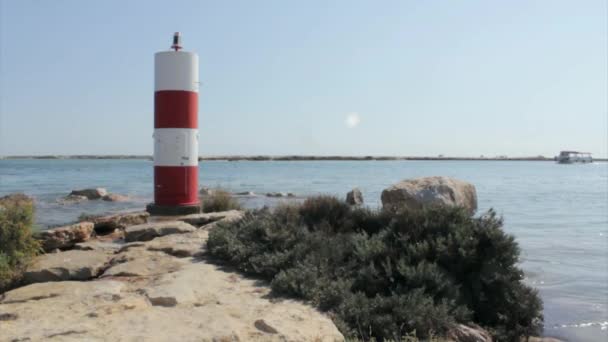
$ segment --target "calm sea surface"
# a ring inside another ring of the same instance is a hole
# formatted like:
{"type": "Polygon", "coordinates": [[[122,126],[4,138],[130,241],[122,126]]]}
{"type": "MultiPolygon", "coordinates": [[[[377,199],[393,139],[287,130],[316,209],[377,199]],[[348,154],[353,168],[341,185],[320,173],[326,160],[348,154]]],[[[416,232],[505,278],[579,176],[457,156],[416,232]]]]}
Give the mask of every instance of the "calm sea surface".
{"type": "MultiPolygon", "coordinates": [[[[573,341],[608,341],[608,163],[595,163],[588,165],[559,165],[552,162],[468,161],[367,161],[235,162],[212,161],[200,163],[200,184],[235,191],[252,191],[258,194],[270,192],[292,192],[299,196],[323,193],[344,196],[352,187],[360,187],[367,205],[379,206],[381,189],[404,178],[438,175],[450,176],[471,182],[477,187],[480,212],[493,208],[504,216],[506,232],[515,235],[522,249],[522,266],[526,273],[528,282],[539,289],[545,304],[545,334],[573,341]]],[[[37,199],[37,224],[42,228],[73,221],[82,213],[98,213],[141,208],[152,199],[152,162],[141,160],[0,160],[0,195],[16,192],[23,192],[37,199]],[[132,201],[120,203],[97,201],[66,205],[57,201],[74,189],[84,187],[105,187],[111,192],[129,195],[132,201]]],[[[240,198],[246,206],[255,207],[270,203],[261,196],[240,198]]]]}

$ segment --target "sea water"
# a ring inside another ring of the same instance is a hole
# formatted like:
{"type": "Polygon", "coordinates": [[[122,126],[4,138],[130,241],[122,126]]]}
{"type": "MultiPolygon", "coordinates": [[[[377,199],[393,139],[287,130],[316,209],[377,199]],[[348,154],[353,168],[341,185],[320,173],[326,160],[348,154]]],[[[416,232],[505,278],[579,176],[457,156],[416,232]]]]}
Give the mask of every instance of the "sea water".
{"type": "MultiPolygon", "coordinates": [[[[273,203],[263,195],[269,192],[291,192],[300,197],[316,194],[332,194],[342,197],[355,186],[362,190],[366,205],[379,206],[381,190],[402,179],[437,175],[454,177],[473,183],[478,190],[479,214],[493,207],[504,219],[504,229],[515,236],[522,249],[521,265],[525,272],[527,282],[539,290],[544,302],[545,335],[576,341],[608,341],[608,163],[598,162],[590,164],[560,165],[552,162],[496,161],[236,161],[201,161],[199,179],[201,186],[220,187],[234,192],[251,191],[261,196],[239,198],[245,206],[254,207],[273,203]]],[[[37,205],[36,222],[41,229],[74,221],[81,213],[94,214],[143,208],[153,197],[153,164],[146,160],[39,160],[0,160],[0,196],[15,192],[23,192],[34,197],[37,205]],[[59,200],[72,190],[86,187],[106,187],[108,191],[130,196],[129,202],[88,201],[74,204],[64,204],[59,200]]]]}

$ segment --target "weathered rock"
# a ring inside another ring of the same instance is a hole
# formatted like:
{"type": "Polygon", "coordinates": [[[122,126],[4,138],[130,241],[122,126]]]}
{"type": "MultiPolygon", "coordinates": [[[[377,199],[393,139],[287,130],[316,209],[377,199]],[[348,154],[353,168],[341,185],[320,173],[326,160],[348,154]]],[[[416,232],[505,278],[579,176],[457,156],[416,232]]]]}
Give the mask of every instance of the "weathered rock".
{"type": "Polygon", "coordinates": [[[144,211],[139,212],[135,212],[123,213],[100,217],[91,219],[95,226],[95,230],[97,233],[104,234],[110,233],[116,229],[124,229],[129,226],[136,225],[144,224],[148,222],[149,213],[144,211]]]}
{"type": "Polygon", "coordinates": [[[391,186],[383,190],[381,197],[382,203],[384,208],[393,209],[406,208],[417,210],[427,206],[459,206],[464,208],[472,215],[477,208],[477,197],[475,187],[470,183],[447,177],[425,177],[415,179],[405,180],[391,186]]]}
{"type": "Polygon", "coordinates": [[[186,261],[172,256],[162,252],[151,251],[141,248],[132,248],[115,256],[110,262],[110,267],[105,270],[101,277],[142,277],[163,274],[176,271],[186,264],[186,261]]]}
{"type": "Polygon", "coordinates": [[[43,231],[36,234],[36,238],[41,241],[42,248],[47,252],[57,249],[65,249],[73,247],[75,244],[89,240],[94,230],[94,224],[91,222],[80,222],[75,224],[67,226],[59,227],[43,231]]]}
{"type": "MultiPolygon", "coordinates": [[[[109,277],[87,282],[74,282],[70,281],[29,285],[6,293],[0,301],[0,312],[7,314],[10,320],[0,322],[1,340],[26,340],[39,341],[52,339],[99,341],[308,341],[344,341],[343,337],[328,317],[309,306],[293,300],[271,301],[267,296],[271,290],[256,280],[245,278],[241,275],[222,271],[219,267],[203,262],[196,262],[185,265],[173,272],[133,278],[109,277]]],[[[185,262],[189,259],[174,259],[185,262]]]]}
{"type": "Polygon", "coordinates": [[[104,188],[86,188],[88,189],[72,190],[71,193],[67,196],[83,196],[91,200],[95,199],[99,199],[108,194],[106,189],[104,188]]]}
{"type": "Polygon", "coordinates": [[[355,188],[346,194],[346,202],[351,205],[362,205],[363,203],[363,197],[362,193],[359,188],[355,188]]]}
{"type": "Polygon", "coordinates": [[[478,326],[468,326],[461,324],[456,324],[448,333],[448,340],[458,342],[492,342],[491,335],[487,331],[482,328],[478,326]]]}
{"type": "Polygon", "coordinates": [[[27,284],[33,283],[70,280],[87,280],[97,276],[104,270],[106,264],[111,258],[106,252],[95,251],[69,250],[71,251],[40,255],[34,262],[23,274],[23,282],[27,284]]]}
{"type": "Polygon", "coordinates": [[[102,200],[106,201],[115,202],[121,202],[128,201],[129,199],[127,196],[118,194],[110,193],[111,194],[107,194],[102,197],[102,200]]]}
{"type": "Polygon", "coordinates": [[[138,225],[127,227],[125,231],[125,239],[127,242],[138,241],[148,241],[154,239],[154,238],[171,234],[178,234],[192,232],[197,228],[183,221],[160,221],[162,222],[157,222],[138,225]]]}
{"type": "Polygon", "coordinates": [[[229,211],[206,213],[194,214],[178,217],[176,219],[190,224],[196,226],[202,226],[216,221],[223,220],[234,220],[239,219],[244,215],[243,211],[235,210],[229,210],[229,211]]]}

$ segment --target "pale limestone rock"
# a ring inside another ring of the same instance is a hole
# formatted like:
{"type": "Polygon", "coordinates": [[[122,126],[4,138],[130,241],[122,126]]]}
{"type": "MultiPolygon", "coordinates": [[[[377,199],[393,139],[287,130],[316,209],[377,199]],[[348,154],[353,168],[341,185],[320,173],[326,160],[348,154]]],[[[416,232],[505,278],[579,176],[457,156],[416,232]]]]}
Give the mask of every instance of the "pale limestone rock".
{"type": "Polygon", "coordinates": [[[112,241],[105,241],[97,239],[92,240],[74,245],[73,250],[88,250],[101,251],[109,253],[113,253],[117,251],[124,246],[123,244],[112,241]]]}
{"type": "Polygon", "coordinates": [[[138,241],[148,241],[154,239],[154,238],[171,234],[178,234],[190,232],[196,230],[196,227],[182,221],[163,221],[161,222],[157,222],[138,225],[127,227],[125,231],[125,239],[127,242],[138,241]]]}
{"type": "MultiPolygon", "coordinates": [[[[60,340],[113,341],[325,341],[344,341],[343,337],[328,317],[309,306],[294,300],[271,301],[266,297],[270,289],[258,281],[225,271],[214,265],[186,258],[180,259],[166,255],[165,257],[183,261],[185,265],[173,272],[141,277],[133,281],[121,277],[107,278],[85,282],[65,282],[34,284],[8,292],[0,301],[0,312],[10,315],[11,320],[0,321],[2,339],[10,340],[28,339],[33,341],[54,339],[60,340]]],[[[142,257],[131,254],[130,259],[142,257]]]]}
{"type": "Polygon", "coordinates": [[[199,229],[193,232],[182,234],[176,234],[159,237],[145,243],[145,248],[152,251],[160,251],[178,257],[194,257],[202,255],[206,252],[206,244],[208,239],[209,231],[204,229],[199,229]]]}
{"type": "Polygon", "coordinates": [[[381,197],[383,207],[389,209],[397,209],[406,208],[414,210],[418,210],[426,206],[459,206],[465,208],[471,215],[477,210],[477,197],[474,185],[457,179],[446,177],[425,177],[423,178],[411,179],[402,181],[383,190],[381,197]]]}
{"type": "Polygon", "coordinates": [[[40,255],[34,261],[32,265],[27,268],[23,275],[23,282],[27,284],[33,283],[70,280],[87,280],[97,276],[103,271],[106,263],[110,260],[110,256],[106,253],[98,251],[91,251],[71,250],[69,251],[40,255]]]}
{"type": "Polygon", "coordinates": [[[90,239],[92,234],[94,231],[94,224],[91,222],[80,222],[75,224],[42,231],[36,234],[36,238],[41,241],[42,248],[47,252],[57,249],[64,249],[72,247],[77,243],[86,241],[90,239]]]}
{"type": "Polygon", "coordinates": [[[101,277],[140,277],[156,275],[172,272],[175,272],[188,262],[171,256],[162,252],[149,251],[142,248],[132,248],[115,256],[110,262],[111,266],[105,270],[101,277]]]}

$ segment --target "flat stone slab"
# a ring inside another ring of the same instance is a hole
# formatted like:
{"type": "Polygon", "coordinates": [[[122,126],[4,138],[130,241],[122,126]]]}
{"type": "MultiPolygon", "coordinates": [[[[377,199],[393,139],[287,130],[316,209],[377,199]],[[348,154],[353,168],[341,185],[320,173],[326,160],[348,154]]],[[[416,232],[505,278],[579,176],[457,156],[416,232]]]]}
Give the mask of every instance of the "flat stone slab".
{"type": "Polygon", "coordinates": [[[143,248],[132,248],[114,256],[110,262],[110,267],[105,270],[101,277],[144,277],[174,272],[180,269],[188,261],[173,257],[163,252],[155,251],[149,251],[143,248]]]}
{"type": "Polygon", "coordinates": [[[87,280],[97,276],[101,273],[110,259],[110,255],[100,251],[71,250],[63,252],[46,254],[40,255],[28,269],[24,272],[23,281],[27,284],[43,282],[50,282],[70,280],[87,280]]]}
{"type": "Polygon", "coordinates": [[[196,230],[196,227],[182,221],[164,221],[160,222],[156,222],[127,227],[125,231],[125,241],[129,242],[136,241],[148,241],[158,237],[173,234],[179,234],[191,232],[196,230]]]}
{"type": "Polygon", "coordinates": [[[124,246],[123,244],[112,241],[95,240],[91,240],[86,242],[76,244],[73,248],[75,250],[81,250],[85,251],[90,250],[97,251],[101,251],[109,253],[113,253],[117,251],[124,246]]]}
{"type": "Polygon", "coordinates": [[[178,257],[194,257],[202,255],[206,252],[206,245],[210,231],[200,229],[193,232],[181,234],[177,234],[169,235],[157,238],[145,243],[144,247],[151,251],[160,251],[178,257]]]}

